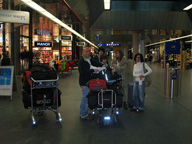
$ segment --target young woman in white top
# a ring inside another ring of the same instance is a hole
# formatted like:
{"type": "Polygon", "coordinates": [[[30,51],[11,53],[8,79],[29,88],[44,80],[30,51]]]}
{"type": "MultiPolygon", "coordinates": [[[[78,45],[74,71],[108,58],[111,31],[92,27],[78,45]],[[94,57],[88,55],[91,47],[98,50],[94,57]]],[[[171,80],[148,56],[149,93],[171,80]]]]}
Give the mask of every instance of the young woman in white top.
{"type": "Polygon", "coordinates": [[[135,79],[134,81],[133,96],[134,101],[134,105],[132,110],[135,110],[137,112],[141,111],[141,113],[144,109],[144,104],[145,98],[144,100],[145,86],[145,76],[146,76],[152,73],[152,71],[150,67],[145,63],[144,62],[142,54],[139,53],[135,55],[134,60],[135,62],[133,70],[133,75],[135,79]],[[146,73],[144,69],[144,67],[147,71],[146,73]]]}

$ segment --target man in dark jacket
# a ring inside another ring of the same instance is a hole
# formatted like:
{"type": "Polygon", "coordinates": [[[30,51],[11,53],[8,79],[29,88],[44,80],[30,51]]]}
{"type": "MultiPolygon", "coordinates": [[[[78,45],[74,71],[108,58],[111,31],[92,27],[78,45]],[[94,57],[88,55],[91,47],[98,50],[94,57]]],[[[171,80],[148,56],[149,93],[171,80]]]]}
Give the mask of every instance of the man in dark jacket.
{"type": "Polygon", "coordinates": [[[88,120],[92,119],[92,116],[88,114],[88,106],[87,97],[86,97],[90,91],[87,85],[86,84],[90,79],[91,81],[91,76],[93,73],[98,71],[98,69],[91,69],[92,66],[99,67],[103,66],[102,65],[102,64],[92,59],[91,60],[90,53],[90,49],[88,48],[84,48],[83,51],[82,57],[80,59],[78,63],[79,77],[79,83],[82,89],[82,94],[83,94],[80,107],[80,116],[82,119],[86,119],[88,120]]]}

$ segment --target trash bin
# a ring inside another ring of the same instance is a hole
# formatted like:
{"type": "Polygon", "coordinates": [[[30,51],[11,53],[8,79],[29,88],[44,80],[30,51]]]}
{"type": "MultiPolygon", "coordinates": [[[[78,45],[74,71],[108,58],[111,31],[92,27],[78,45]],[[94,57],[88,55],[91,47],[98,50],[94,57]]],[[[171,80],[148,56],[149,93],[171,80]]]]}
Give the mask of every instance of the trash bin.
{"type": "Polygon", "coordinates": [[[166,97],[169,98],[178,98],[180,94],[180,69],[174,68],[167,68],[166,83],[166,97]]]}

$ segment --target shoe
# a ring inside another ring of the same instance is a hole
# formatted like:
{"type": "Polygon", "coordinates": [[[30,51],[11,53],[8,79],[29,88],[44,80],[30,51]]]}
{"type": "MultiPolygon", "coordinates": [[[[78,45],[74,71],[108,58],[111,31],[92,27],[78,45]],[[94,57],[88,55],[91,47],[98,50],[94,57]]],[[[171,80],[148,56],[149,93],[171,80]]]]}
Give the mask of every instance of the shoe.
{"type": "Polygon", "coordinates": [[[123,102],[123,107],[126,111],[128,108],[128,104],[127,106],[126,102],[123,102]]]}
{"type": "Polygon", "coordinates": [[[83,118],[81,117],[82,120],[92,120],[93,118],[93,117],[90,113],[88,116],[83,118]]]}
{"type": "Polygon", "coordinates": [[[132,112],[137,110],[133,108],[130,108],[130,112],[131,110],[132,112]]]}

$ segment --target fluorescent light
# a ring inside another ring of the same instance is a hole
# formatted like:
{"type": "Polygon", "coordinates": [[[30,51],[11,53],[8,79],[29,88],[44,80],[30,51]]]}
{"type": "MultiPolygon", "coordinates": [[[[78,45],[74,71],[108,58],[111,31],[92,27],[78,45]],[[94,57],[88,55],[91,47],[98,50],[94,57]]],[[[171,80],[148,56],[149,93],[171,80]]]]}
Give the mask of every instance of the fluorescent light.
{"type": "Polygon", "coordinates": [[[39,5],[34,2],[31,0],[20,0],[23,2],[28,6],[35,10],[41,14],[47,17],[53,21],[54,22],[58,24],[71,32],[82,39],[83,40],[90,44],[91,45],[97,48],[98,48],[97,46],[92,43],[84,37],[70,27],[57,18],[46,10],[39,5]]]}
{"type": "Polygon", "coordinates": [[[188,41],[185,41],[185,43],[191,43],[192,41],[192,40],[188,41]]]}
{"type": "Polygon", "coordinates": [[[104,8],[105,10],[109,10],[110,8],[110,6],[111,0],[104,0],[104,8]]]}
{"type": "Polygon", "coordinates": [[[188,35],[176,38],[172,38],[169,40],[167,40],[155,43],[150,44],[145,46],[146,47],[159,44],[163,43],[177,40],[189,37],[192,37],[192,33],[191,35],[188,35]]]}
{"type": "Polygon", "coordinates": [[[183,9],[184,10],[188,10],[192,8],[192,4],[183,9]]]}

